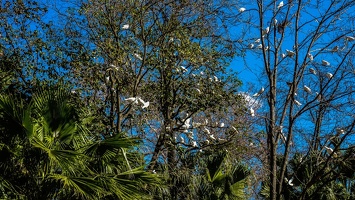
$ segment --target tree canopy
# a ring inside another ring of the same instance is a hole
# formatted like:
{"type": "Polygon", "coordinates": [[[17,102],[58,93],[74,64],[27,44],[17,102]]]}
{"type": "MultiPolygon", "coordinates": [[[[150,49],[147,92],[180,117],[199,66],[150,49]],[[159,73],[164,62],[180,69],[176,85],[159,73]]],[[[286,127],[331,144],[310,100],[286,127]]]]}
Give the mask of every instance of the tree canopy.
{"type": "Polygon", "coordinates": [[[104,1],[100,0],[51,1],[9,0],[0,4],[0,197],[7,199],[239,199],[257,198],[273,199],[352,199],[354,188],[354,97],[354,19],[355,3],[351,1],[279,1],[167,0],[104,1]],[[243,77],[243,71],[249,71],[249,77],[243,77]],[[237,66],[231,66],[232,61],[237,61],[237,66]]]}

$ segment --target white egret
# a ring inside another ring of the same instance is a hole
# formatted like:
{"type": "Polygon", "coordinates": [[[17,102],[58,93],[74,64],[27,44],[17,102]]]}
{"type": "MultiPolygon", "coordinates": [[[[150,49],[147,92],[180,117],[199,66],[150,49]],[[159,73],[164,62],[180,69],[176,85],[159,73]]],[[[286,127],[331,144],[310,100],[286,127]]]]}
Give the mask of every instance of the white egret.
{"type": "Polygon", "coordinates": [[[259,38],[254,41],[256,43],[260,43],[261,39],[259,38]]]}
{"type": "Polygon", "coordinates": [[[310,67],[309,72],[315,75],[317,75],[317,71],[313,68],[311,68],[310,67]]]}
{"type": "Polygon", "coordinates": [[[285,176],[285,181],[286,181],[288,185],[293,186],[295,185],[292,183],[293,181],[293,176],[289,181],[285,176]]]}
{"type": "Polygon", "coordinates": [[[131,98],[126,98],[125,101],[129,102],[127,103],[138,104],[138,99],[135,97],[129,97],[131,98]]]}
{"type": "Polygon", "coordinates": [[[247,9],[243,7],[241,7],[240,9],[239,7],[239,12],[241,12],[241,13],[245,11],[247,9]]]}
{"type": "Polygon", "coordinates": [[[200,95],[201,93],[200,89],[196,88],[195,89],[200,95]]]}
{"type": "Polygon", "coordinates": [[[311,62],[312,60],[313,62],[313,58],[314,59],[312,54],[308,53],[307,56],[311,62]]]}
{"type": "Polygon", "coordinates": [[[329,66],[330,64],[328,61],[324,60],[322,60],[322,65],[325,66],[329,66]]]}
{"type": "Polygon", "coordinates": [[[321,101],[322,100],[322,96],[317,92],[316,93],[316,97],[318,101],[321,101]]]}
{"type": "Polygon", "coordinates": [[[329,80],[330,79],[333,77],[333,74],[332,74],[328,72],[327,71],[326,76],[329,80]]]}
{"type": "Polygon", "coordinates": [[[222,138],[218,138],[218,142],[228,141],[226,139],[222,138]]]}
{"type": "Polygon", "coordinates": [[[212,134],[209,134],[208,137],[213,140],[217,140],[216,139],[212,134]]]}
{"type": "Polygon", "coordinates": [[[202,71],[201,70],[200,75],[204,75],[204,72],[202,71]]]}
{"type": "Polygon", "coordinates": [[[105,78],[106,82],[108,83],[110,81],[110,77],[108,76],[106,77],[105,78]]]}
{"type": "Polygon", "coordinates": [[[331,51],[332,52],[337,52],[339,50],[339,46],[336,46],[332,48],[331,51]]]}
{"type": "Polygon", "coordinates": [[[336,130],[337,134],[345,134],[345,130],[341,128],[337,128],[336,130]]]}
{"type": "Polygon", "coordinates": [[[222,122],[223,123],[220,123],[219,127],[221,128],[225,126],[226,125],[222,122]]]}
{"type": "Polygon", "coordinates": [[[254,47],[254,43],[253,45],[252,43],[248,45],[248,48],[251,49],[254,47]]]}
{"type": "Polygon", "coordinates": [[[270,29],[271,28],[267,27],[262,31],[262,35],[268,34],[270,30],[270,29]]]}
{"type": "Polygon", "coordinates": [[[186,72],[189,71],[185,68],[187,67],[181,66],[180,67],[182,71],[182,72],[186,72]]]}
{"type": "Polygon", "coordinates": [[[260,44],[255,47],[258,49],[262,49],[262,44],[260,44]]]}
{"type": "Polygon", "coordinates": [[[269,50],[269,46],[267,46],[263,49],[266,51],[269,50]]]}
{"type": "Polygon", "coordinates": [[[283,126],[279,126],[280,132],[281,137],[284,143],[286,144],[287,139],[284,134],[283,131],[283,126]]]}
{"type": "Polygon", "coordinates": [[[294,103],[298,106],[301,106],[302,105],[299,101],[295,100],[294,99],[294,103]]]}
{"type": "Polygon", "coordinates": [[[181,135],[180,137],[180,141],[181,143],[185,143],[184,139],[181,135]]]}
{"type": "Polygon", "coordinates": [[[143,109],[148,107],[150,103],[151,102],[144,102],[142,108],[143,109]]]}
{"type": "Polygon", "coordinates": [[[142,60],[144,59],[139,55],[140,54],[134,53],[134,54],[134,55],[137,59],[142,60]]]}
{"type": "Polygon", "coordinates": [[[251,107],[249,110],[250,115],[253,117],[255,116],[255,112],[253,108],[251,107]]]}
{"type": "Polygon", "coordinates": [[[71,94],[76,94],[76,91],[75,90],[71,90],[71,94]]]}
{"type": "Polygon", "coordinates": [[[203,130],[203,131],[207,133],[208,134],[210,134],[210,132],[205,126],[203,130]]]}
{"type": "Polygon", "coordinates": [[[187,118],[189,119],[186,119],[183,126],[182,127],[186,129],[189,129],[191,126],[190,121],[191,123],[191,118],[187,118]]]}
{"type": "Polygon", "coordinates": [[[129,29],[130,25],[128,24],[126,24],[122,26],[122,29],[125,30],[129,29]]]}
{"type": "Polygon", "coordinates": [[[286,54],[282,53],[281,56],[283,58],[287,57],[286,56],[286,54]]]}
{"type": "Polygon", "coordinates": [[[284,4],[282,0],[277,7],[277,9],[279,9],[284,6],[284,4]]]}
{"type": "Polygon", "coordinates": [[[110,66],[111,68],[116,70],[117,71],[118,71],[118,67],[112,64],[110,64],[110,66]]]}
{"type": "Polygon", "coordinates": [[[286,48],[287,56],[292,57],[295,55],[295,52],[294,52],[290,50],[287,50],[286,48]]]}
{"type": "Polygon", "coordinates": [[[147,108],[149,106],[149,102],[146,102],[140,98],[137,98],[139,102],[143,104],[142,109],[147,108]]]}
{"type": "Polygon", "coordinates": [[[219,81],[218,77],[216,76],[212,76],[214,77],[214,81],[217,82],[219,81]]]}
{"type": "Polygon", "coordinates": [[[332,148],[326,146],[324,147],[329,155],[331,155],[334,151],[334,155],[333,153],[334,157],[337,157],[337,155],[332,148]]]}
{"type": "Polygon", "coordinates": [[[312,92],[310,88],[308,86],[304,85],[304,87],[303,87],[306,92],[310,94],[312,94],[312,92]]]}
{"type": "Polygon", "coordinates": [[[253,97],[257,97],[261,95],[264,91],[265,90],[263,86],[258,92],[253,95],[253,97]]]}
{"type": "Polygon", "coordinates": [[[277,25],[277,21],[278,23],[277,19],[274,19],[274,25],[277,25]]]}
{"type": "Polygon", "coordinates": [[[354,41],[355,39],[355,37],[351,36],[347,36],[346,35],[345,40],[350,41],[354,41]]]}
{"type": "Polygon", "coordinates": [[[286,144],[287,139],[283,133],[280,134],[282,139],[285,144],[286,144]]]}

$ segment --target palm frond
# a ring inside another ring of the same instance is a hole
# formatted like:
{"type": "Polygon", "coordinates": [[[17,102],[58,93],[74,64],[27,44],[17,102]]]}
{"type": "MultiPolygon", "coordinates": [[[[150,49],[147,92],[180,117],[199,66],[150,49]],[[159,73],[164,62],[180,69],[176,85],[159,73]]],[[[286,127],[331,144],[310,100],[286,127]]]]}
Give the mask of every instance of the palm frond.
{"type": "Polygon", "coordinates": [[[1,113],[3,113],[12,120],[20,124],[21,124],[22,116],[23,102],[22,100],[18,100],[12,96],[10,95],[0,95],[0,109],[1,113]]]}
{"type": "Polygon", "coordinates": [[[100,183],[96,180],[92,178],[84,177],[73,177],[67,176],[60,174],[50,174],[52,175],[48,176],[49,178],[60,181],[63,185],[63,188],[67,189],[75,194],[75,195],[83,197],[86,199],[96,199],[98,195],[99,196],[107,195],[108,193],[101,187],[100,183]]]}
{"type": "Polygon", "coordinates": [[[135,138],[126,138],[117,135],[107,139],[95,141],[84,150],[85,154],[92,156],[92,155],[99,154],[102,156],[105,152],[106,150],[110,150],[124,148],[130,148],[139,143],[139,140],[135,138]]]}

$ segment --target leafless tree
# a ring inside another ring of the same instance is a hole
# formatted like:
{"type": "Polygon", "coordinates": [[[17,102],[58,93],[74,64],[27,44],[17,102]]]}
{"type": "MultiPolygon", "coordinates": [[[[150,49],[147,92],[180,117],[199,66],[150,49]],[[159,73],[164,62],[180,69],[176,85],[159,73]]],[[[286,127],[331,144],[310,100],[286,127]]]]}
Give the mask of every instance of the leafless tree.
{"type": "Polygon", "coordinates": [[[265,131],[267,142],[264,147],[267,153],[267,162],[263,163],[268,175],[264,182],[269,190],[267,196],[271,199],[288,199],[284,191],[292,185],[298,199],[306,199],[315,195],[320,188],[326,186],[319,183],[339,179],[339,163],[350,163],[354,157],[347,154],[353,149],[354,127],[354,83],[355,79],[354,62],[354,47],[355,42],[354,25],[355,1],[265,1],[259,0],[254,3],[244,4],[243,16],[242,21],[237,21],[235,26],[242,30],[249,30],[249,39],[243,40],[243,44],[245,51],[245,64],[258,77],[259,84],[266,89],[258,98],[264,102],[264,106],[254,112],[256,116],[262,119],[263,123],[255,124],[261,131],[265,131]],[[308,161],[315,170],[306,178],[302,179],[296,175],[305,168],[299,166],[308,161]],[[301,155],[298,167],[291,168],[295,155],[301,155]]]}

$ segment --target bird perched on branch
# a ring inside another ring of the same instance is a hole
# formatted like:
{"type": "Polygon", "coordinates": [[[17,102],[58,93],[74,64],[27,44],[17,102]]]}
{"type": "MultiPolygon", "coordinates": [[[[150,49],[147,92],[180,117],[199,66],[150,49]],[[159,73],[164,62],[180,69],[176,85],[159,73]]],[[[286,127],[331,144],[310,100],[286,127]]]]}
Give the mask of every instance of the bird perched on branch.
{"type": "Polygon", "coordinates": [[[312,94],[312,92],[310,88],[308,86],[304,85],[304,89],[307,93],[312,94]]]}
{"type": "Polygon", "coordinates": [[[314,59],[312,54],[308,53],[307,56],[311,62],[312,60],[313,62],[313,58],[314,59]]]}
{"type": "Polygon", "coordinates": [[[317,75],[317,71],[313,68],[311,68],[310,67],[309,72],[315,75],[317,75]]]}
{"type": "Polygon", "coordinates": [[[354,41],[355,39],[355,37],[350,36],[346,36],[345,39],[345,40],[350,41],[354,41]]]}
{"type": "Polygon", "coordinates": [[[258,92],[253,95],[253,97],[257,97],[261,95],[264,91],[265,90],[263,86],[258,92]]]}
{"type": "Polygon", "coordinates": [[[287,54],[287,56],[292,57],[295,55],[295,52],[294,52],[290,50],[286,50],[287,54]]]}
{"type": "Polygon", "coordinates": [[[271,28],[267,27],[262,31],[262,35],[265,35],[269,33],[270,29],[271,28]]]}
{"type": "Polygon", "coordinates": [[[277,9],[279,9],[284,6],[284,2],[282,0],[277,7],[277,9]]]}
{"type": "Polygon", "coordinates": [[[333,77],[333,74],[328,72],[327,74],[326,72],[326,76],[329,80],[330,79],[333,77]]]}
{"type": "Polygon", "coordinates": [[[331,51],[332,52],[337,52],[339,50],[339,46],[336,46],[332,48],[331,51]]]}
{"type": "Polygon", "coordinates": [[[330,64],[328,61],[324,60],[322,60],[322,65],[325,66],[329,66],[330,64]]]}

